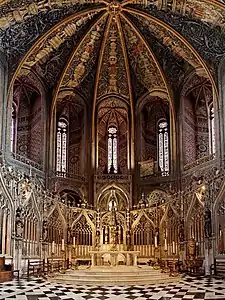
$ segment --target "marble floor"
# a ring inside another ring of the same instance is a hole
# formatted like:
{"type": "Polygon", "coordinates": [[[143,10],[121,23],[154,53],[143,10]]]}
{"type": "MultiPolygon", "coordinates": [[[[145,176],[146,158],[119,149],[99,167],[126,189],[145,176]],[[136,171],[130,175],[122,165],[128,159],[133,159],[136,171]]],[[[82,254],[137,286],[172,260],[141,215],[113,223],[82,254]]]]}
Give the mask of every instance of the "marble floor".
{"type": "Polygon", "coordinates": [[[15,281],[7,283],[0,284],[0,299],[36,300],[60,300],[58,299],[70,300],[74,299],[81,300],[85,300],[89,299],[94,300],[111,300],[121,299],[119,300],[133,299],[137,300],[152,299],[168,300],[171,299],[175,300],[186,299],[208,299],[212,300],[219,299],[225,299],[225,281],[217,279],[200,277],[194,278],[186,276],[178,283],[164,284],[124,286],[106,286],[108,287],[82,285],[72,286],[73,285],[51,283],[42,279],[32,279],[28,281],[23,279],[19,281],[15,281]]]}

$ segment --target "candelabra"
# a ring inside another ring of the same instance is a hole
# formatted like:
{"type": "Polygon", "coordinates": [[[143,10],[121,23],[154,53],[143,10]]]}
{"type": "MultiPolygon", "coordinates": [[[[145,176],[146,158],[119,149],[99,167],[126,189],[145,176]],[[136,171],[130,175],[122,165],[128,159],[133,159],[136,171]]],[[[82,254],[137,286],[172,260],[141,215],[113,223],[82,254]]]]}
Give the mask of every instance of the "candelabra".
{"type": "Polygon", "coordinates": [[[168,249],[166,249],[164,250],[165,254],[165,265],[162,271],[162,273],[170,273],[170,268],[168,266],[168,249]]]}
{"type": "Polygon", "coordinates": [[[160,269],[160,266],[158,262],[159,256],[159,252],[160,252],[158,247],[159,246],[155,247],[154,252],[155,263],[153,267],[153,268],[157,270],[160,269]]]}
{"type": "Polygon", "coordinates": [[[176,277],[180,274],[177,272],[176,263],[176,254],[174,251],[172,255],[173,255],[173,269],[171,271],[170,276],[172,277],[176,277]]]}

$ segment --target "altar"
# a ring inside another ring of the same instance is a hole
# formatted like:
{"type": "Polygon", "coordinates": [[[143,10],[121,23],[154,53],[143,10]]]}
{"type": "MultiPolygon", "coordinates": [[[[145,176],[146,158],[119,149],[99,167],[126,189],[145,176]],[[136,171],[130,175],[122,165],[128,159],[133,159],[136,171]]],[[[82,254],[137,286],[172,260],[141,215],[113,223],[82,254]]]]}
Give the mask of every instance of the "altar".
{"type": "Polygon", "coordinates": [[[108,255],[109,257],[108,261],[111,266],[117,266],[119,261],[119,259],[118,259],[120,255],[123,255],[125,259],[125,262],[126,266],[137,266],[137,257],[140,252],[141,251],[132,251],[106,250],[93,250],[89,252],[91,256],[91,266],[101,266],[102,264],[102,257],[105,257],[103,256],[108,255]]]}

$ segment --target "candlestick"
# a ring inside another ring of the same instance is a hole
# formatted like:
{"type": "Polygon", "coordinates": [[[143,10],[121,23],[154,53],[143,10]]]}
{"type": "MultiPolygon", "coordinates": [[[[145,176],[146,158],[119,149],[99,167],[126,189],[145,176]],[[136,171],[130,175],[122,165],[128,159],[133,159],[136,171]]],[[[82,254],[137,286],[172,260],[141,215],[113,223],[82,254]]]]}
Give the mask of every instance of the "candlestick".
{"type": "Polygon", "coordinates": [[[168,250],[167,245],[167,239],[165,237],[165,243],[164,250],[167,251],[168,250]]]}
{"type": "Polygon", "coordinates": [[[156,249],[158,245],[157,244],[157,236],[155,236],[155,247],[156,249]]]}
{"type": "Polygon", "coordinates": [[[56,242],[52,241],[52,252],[54,255],[55,251],[55,243],[56,242]]]}
{"type": "Polygon", "coordinates": [[[66,250],[65,249],[65,246],[64,239],[62,239],[62,251],[66,250]]]}
{"type": "Polygon", "coordinates": [[[172,253],[175,254],[176,253],[175,242],[174,240],[172,243],[172,253]]]}
{"type": "Polygon", "coordinates": [[[73,246],[75,249],[75,237],[73,237],[73,246]]]}

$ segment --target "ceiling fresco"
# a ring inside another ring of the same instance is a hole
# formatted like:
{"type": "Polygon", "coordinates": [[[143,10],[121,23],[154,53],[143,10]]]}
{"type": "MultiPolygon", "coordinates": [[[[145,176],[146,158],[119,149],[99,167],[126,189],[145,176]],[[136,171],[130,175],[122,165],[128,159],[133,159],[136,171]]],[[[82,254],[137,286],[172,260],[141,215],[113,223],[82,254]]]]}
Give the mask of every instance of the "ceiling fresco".
{"type": "Polygon", "coordinates": [[[8,61],[10,77],[13,80],[30,76],[39,78],[47,92],[53,92],[54,97],[53,101],[54,105],[65,97],[74,99],[73,94],[80,93],[85,97],[91,98],[96,104],[104,98],[115,96],[122,97],[129,107],[144,93],[163,89],[168,96],[168,101],[171,96],[170,91],[181,90],[183,79],[191,73],[196,74],[215,84],[218,65],[225,54],[225,1],[206,0],[51,0],[13,0],[0,2],[0,48],[8,61]]]}
{"type": "Polygon", "coordinates": [[[98,91],[97,95],[98,99],[108,94],[115,93],[119,94],[123,96],[129,100],[129,91],[127,74],[126,67],[125,59],[123,53],[122,45],[117,24],[116,19],[112,19],[110,23],[108,33],[106,38],[106,42],[100,68],[100,76],[98,86],[98,91]]]}

